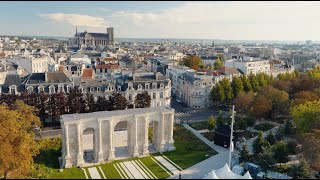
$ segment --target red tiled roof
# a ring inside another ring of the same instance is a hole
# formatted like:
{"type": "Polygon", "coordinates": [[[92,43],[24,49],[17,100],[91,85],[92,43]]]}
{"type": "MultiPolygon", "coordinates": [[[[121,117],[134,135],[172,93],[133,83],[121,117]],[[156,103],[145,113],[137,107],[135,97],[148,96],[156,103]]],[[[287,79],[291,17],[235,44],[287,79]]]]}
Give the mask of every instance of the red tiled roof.
{"type": "Polygon", "coordinates": [[[119,65],[115,65],[105,64],[100,64],[102,65],[98,65],[97,64],[96,69],[110,69],[113,68],[111,69],[119,68],[119,65]]]}
{"type": "Polygon", "coordinates": [[[92,78],[93,76],[93,69],[89,68],[85,68],[87,69],[83,69],[83,71],[82,78],[92,78]]]}

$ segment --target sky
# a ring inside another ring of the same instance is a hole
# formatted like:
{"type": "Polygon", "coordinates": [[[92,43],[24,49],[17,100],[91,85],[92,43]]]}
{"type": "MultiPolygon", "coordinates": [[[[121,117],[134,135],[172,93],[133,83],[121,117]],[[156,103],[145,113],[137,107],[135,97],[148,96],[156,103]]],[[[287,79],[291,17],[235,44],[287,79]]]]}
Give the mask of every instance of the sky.
{"type": "Polygon", "coordinates": [[[209,2],[201,1],[87,1],[47,1],[43,2],[37,1],[0,1],[0,35],[24,35],[72,37],[75,33],[76,26],[79,33],[86,30],[89,32],[106,32],[106,27],[114,27],[114,32],[115,38],[167,38],[200,39],[245,40],[290,40],[288,41],[320,40],[320,2],[293,1],[289,2],[269,1],[260,2],[248,1],[213,1],[209,2]]]}

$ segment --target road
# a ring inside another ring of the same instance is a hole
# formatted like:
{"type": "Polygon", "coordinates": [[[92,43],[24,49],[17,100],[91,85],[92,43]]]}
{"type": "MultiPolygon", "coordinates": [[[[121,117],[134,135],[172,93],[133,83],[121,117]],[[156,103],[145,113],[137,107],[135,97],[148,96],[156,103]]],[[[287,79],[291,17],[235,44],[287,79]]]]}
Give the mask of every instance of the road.
{"type": "Polygon", "coordinates": [[[199,121],[208,120],[211,115],[218,116],[219,112],[219,110],[212,108],[197,110],[193,110],[197,112],[193,113],[192,111],[194,111],[190,108],[187,108],[183,107],[181,103],[177,102],[175,98],[172,97],[171,102],[171,108],[175,109],[175,115],[176,119],[178,119],[182,121],[186,121],[190,122],[195,121],[199,121]]]}

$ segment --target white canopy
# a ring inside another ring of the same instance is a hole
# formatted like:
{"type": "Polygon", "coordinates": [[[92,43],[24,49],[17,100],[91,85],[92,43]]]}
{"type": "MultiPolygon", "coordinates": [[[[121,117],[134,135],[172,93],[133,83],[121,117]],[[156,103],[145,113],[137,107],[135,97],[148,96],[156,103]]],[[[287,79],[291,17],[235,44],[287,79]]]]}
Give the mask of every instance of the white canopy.
{"type": "Polygon", "coordinates": [[[202,179],[252,179],[249,172],[248,172],[243,176],[242,176],[231,171],[227,163],[223,166],[223,167],[217,170],[213,170],[205,177],[202,179]]]}

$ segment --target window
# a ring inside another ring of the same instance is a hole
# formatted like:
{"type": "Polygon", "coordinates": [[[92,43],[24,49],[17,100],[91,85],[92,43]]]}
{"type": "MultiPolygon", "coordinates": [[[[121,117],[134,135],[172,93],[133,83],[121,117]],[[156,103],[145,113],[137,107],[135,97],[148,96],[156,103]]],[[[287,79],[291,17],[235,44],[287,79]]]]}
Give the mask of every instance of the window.
{"type": "Polygon", "coordinates": [[[33,92],[33,88],[34,87],[30,86],[27,88],[28,94],[31,94],[33,92]]]}
{"type": "Polygon", "coordinates": [[[64,88],[62,84],[61,86],[58,87],[58,92],[64,92],[64,88]]]}
{"type": "Polygon", "coordinates": [[[121,86],[118,86],[118,91],[121,91],[121,86]]]}
{"type": "Polygon", "coordinates": [[[55,93],[55,88],[52,84],[49,88],[49,94],[51,94],[55,93]]]}
{"type": "Polygon", "coordinates": [[[97,92],[100,92],[100,87],[97,87],[97,92]]]}
{"type": "Polygon", "coordinates": [[[149,89],[149,84],[145,84],[145,89],[149,89]]]}
{"type": "Polygon", "coordinates": [[[158,88],[156,86],[158,85],[155,83],[153,83],[152,86],[153,90],[154,89],[158,88]]]}
{"type": "Polygon", "coordinates": [[[160,98],[163,99],[163,92],[160,93],[160,98]]]}
{"type": "Polygon", "coordinates": [[[90,87],[90,92],[93,92],[94,90],[94,88],[92,87],[90,87]]]}
{"type": "Polygon", "coordinates": [[[140,83],[138,86],[138,90],[142,90],[142,85],[140,83]]]}
{"type": "Polygon", "coordinates": [[[160,88],[164,88],[164,84],[162,82],[160,85],[160,88]]]}
{"type": "Polygon", "coordinates": [[[153,99],[156,99],[156,93],[153,93],[153,99]]]}
{"type": "Polygon", "coordinates": [[[132,101],[132,94],[129,94],[129,101],[132,101]]]}
{"type": "Polygon", "coordinates": [[[44,87],[43,86],[39,86],[38,89],[39,94],[40,92],[44,92],[44,87]]]}

